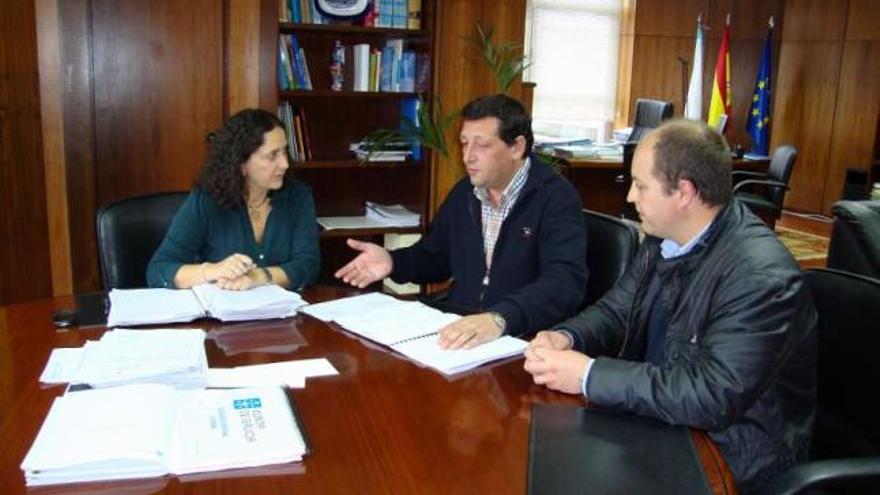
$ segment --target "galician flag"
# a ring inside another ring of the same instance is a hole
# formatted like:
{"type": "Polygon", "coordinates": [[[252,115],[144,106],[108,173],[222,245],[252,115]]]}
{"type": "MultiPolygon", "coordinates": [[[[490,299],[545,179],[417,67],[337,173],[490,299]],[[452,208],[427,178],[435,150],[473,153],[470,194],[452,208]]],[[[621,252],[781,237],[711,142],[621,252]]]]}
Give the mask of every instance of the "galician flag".
{"type": "Polygon", "coordinates": [[[771,17],[762,57],[757,76],[746,128],[751,138],[752,144],[751,153],[764,156],[769,156],[770,122],[771,78],[772,41],[773,19],[771,17]]]}
{"type": "Polygon", "coordinates": [[[703,64],[704,36],[701,21],[701,17],[698,17],[697,22],[696,39],[692,65],[692,71],[688,88],[687,99],[685,103],[684,117],[688,119],[700,121],[702,116],[702,84],[703,64]]]}
{"type": "Polygon", "coordinates": [[[729,123],[730,119],[731,105],[730,82],[729,77],[730,72],[729,47],[730,25],[730,17],[728,13],[726,26],[722,38],[716,65],[715,76],[713,84],[709,111],[707,120],[709,125],[717,128],[722,117],[722,115],[726,115],[729,123]]]}

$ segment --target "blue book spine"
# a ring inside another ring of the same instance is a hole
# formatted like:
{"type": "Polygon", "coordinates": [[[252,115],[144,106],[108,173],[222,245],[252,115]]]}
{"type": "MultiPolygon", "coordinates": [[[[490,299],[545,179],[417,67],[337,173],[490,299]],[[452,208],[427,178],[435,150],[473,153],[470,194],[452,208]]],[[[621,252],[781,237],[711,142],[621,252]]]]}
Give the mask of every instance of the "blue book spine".
{"type": "Polygon", "coordinates": [[[393,4],[392,11],[393,9],[392,28],[407,29],[408,13],[408,0],[392,0],[393,4]]]}
{"type": "Polygon", "coordinates": [[[300,11],[300,6],[298,0],[288,0],[289,11],[291,18],[291,22],[296,23],[300,23],[302,20],[302,15],[300,11]]]}
{"type": "Polygon", "coordinates": [[[416,54],[411,51],[404,51],[401,59],[400,78],[400,92],[415,92],[416,63],[416,54]]]}
{"type": "Polygon", "coordinates": [[[378,16],[376,20],[376,26],[379,27],[389,28],[393,26],[393,0],[375,0],[378,4],[378,16]]]}
{"type": "MultiPolygon", "coordinates": [[[[411,124],[417,128],[419,128],[418,113],[420,102],[417,98],[411,97],[409,98],[402,98],[400,110],[401,120],[408,120],[411,124]]],[[[420,160],[422,157],[422,148],[419,142],[414,140],[411,144],[412,158],[414,160],[420,160]]],[[[403,127],[403,122],[400,126],[403,127]]]]}
{"type": "Polygon", "coordinates": [[[309,89],[305,75],[305,68],[303,67],[304,59],[300,55],[301,52],[298,40],[295,34],[291,34],[289,39],[290,41],[290,50],[291,60],[293,64],[294,72],[299,88],[304,89],[309,89]]]}
{"type": "Polygon", "coordinates": [[[392,91],[392,72],[394,55],[394,51],[393,47],[386,45],[383,49],[381,59],[381,65],[379,83],[379,91],[388,92],[392,91]]]}

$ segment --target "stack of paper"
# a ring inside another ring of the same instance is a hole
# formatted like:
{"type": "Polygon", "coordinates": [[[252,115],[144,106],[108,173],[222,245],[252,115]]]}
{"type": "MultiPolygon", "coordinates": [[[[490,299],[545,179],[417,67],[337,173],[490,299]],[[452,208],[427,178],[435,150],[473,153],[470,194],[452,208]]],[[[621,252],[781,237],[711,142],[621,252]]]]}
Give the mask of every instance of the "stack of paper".
{"type": "Polygon", "coordinates": [[[137,383],[153,383],[166,384],[181,388],[202,388],[206,385],[207,361],[204,344],[205,332],[197,329],[151,330],[132,330],[119,329],[105,333],[99,341],[89,341],[80,349],[54,349],[40,381],[46,383],[62,383],[87,384],[93,387],[106,387],[137,383]]]}
{"type": "Polygon", "coordinates": [[[297,293],[285,290],[277,285],[266,285],[243,291],[234,291],[221,289],[212,284],[203,284],[189,289],[178,290],[168,289],[113,289],[109,296],[111,305],[108,317],[108,326],[155,324],[190,321],[204,317],[211,317],[225,321],[237,321],[288,317],[294,315],[297,309],[305,303],[297,293]]]}
{"type": "Polygon", "coordinates": [[[366,216],[385,224],[386,226],[405,227],[415,227],[420,226],[421,216],[418,214],[409,210],[403,206],[398,204],[392,205],[383,205],[367,201],[366,204],[366,216]]]}
{"type": "Polygon", "coordinates": [[[301,429],[285,393],[280,388],[180,391],[161,385],[131,385],[124,387],[71,392],[55,400],[32,446],[21,465],[28,486],[103,480],[143,478],[300,461],[308,451],[301,429]]]}
{"type": "Polygon", "coordinates": [[[334,321],[346,330],[386,346],[420,363],[433,368],[445,374],[455,374],[492,361],[521,354],[528,344],[520,339],[504,336],[471,349],[444,350],[438,344],[438,331],[462,317],[454,314],[442,312],[415,301],[404,301],[379,293],[370,293],[358,296],[305,306],[301,311],[324,321],[334,321]]]}

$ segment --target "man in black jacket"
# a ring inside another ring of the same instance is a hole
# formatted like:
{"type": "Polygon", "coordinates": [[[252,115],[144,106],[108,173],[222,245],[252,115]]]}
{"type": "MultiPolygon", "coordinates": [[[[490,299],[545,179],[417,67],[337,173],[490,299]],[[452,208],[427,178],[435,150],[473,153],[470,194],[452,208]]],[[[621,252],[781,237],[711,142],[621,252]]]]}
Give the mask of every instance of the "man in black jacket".
{"type": "Polygon", "coordinates": [[[468,175],[453,187],[433,220],[429,233],[413,246],[389,252],[378,245],[349,239],[348,245],[361,253],[335,274],[347,283],[362,287],[388,276],[397,282],[429,283],[453,280],[448,302],[478,311],[440,330],[440,344],[448,348],[471,347],[504,334],[517,335],[536,331],[575,314],[582,300],[586,284],[586,235],[578,194],[571,185],[530,153],[533,140],[530,118],[520,103],[505,95],[480,97],[465,105],[460,136],[464,164],[468,175]]]}
{"type": "Polygon", "coordinates": [[[563,392],[583,394],[589,403],[605,408],[628,411],[671,423],[707,430],[724,455],[736,480],[745,490],[807,456],[815,410],[816,314],[799,267],[774,234],[741,203],[732,198],[729,154],[721,136],[702,123],[675,120],[662,125],[640,143],[633,158],[633,181],[627,198],[638,210],[646,237],[630,268],[616,286],[593,306],[535,337],[526,353],[525,369],[531,373],[535,382],[563,392]]]}

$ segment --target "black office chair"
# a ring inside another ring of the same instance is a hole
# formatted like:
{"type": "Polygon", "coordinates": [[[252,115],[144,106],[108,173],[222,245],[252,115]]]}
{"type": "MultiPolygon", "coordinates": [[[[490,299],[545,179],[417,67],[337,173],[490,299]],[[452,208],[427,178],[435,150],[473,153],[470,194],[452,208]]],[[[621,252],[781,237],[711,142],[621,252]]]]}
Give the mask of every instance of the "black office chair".
{"type": "Polygon", "coordinates": [[[635,115],[632,132],[627,141],[634,142],[638,142],[652,130],[660,125],[663,121],[672,117],[674,112],[674,103],[666,101],[640,98],[636,100],[635,115]]]}
{"type": "Polygon", "coordinates": [[[626,270],[638,249],[639,239],[637,229],[630,224],[620,219],[604,214],[584,209],[583,211],[587,233],[587,256],[588,280],[586,292],[582,305],[584,307],[594,303],[610,290],[626,270]]]}
{"type": "Polygon", "coordinates": [[[837,269],[880,279],[880,201],[839,201],[832,206],[832,213],[835,219],[833,223],[826,266],[830,268],[837,269]]]}
{"type": "Polygon", "coordinates": [[[823,493],[880,493],[880,426],[874,406],[875,392],[880,381],[880,368],[876,364],[876,351],[880,346],[880,281],[846,272],[819,268],[806,271],[806,278],[817,308],[819,318],[817,411],[810,457],[810,462],[792,467],[771,480],[760,492],[770,494],[795,494],[819,490],[823,493]]]}
{"type": "Polygon", "coordinates": [[[631,141],[623,144],[622,153],[622,157],[623,173],[615,178],[615,182],[622,184],[624,190],[620,216],[623,218],[634,221],[640,221],[639,216],[633,204],[627,201],[627,197],[632,180],[632,163],[635,150],[638,143],[631,141]]]}
{"type": "Polygon", "coordinates": [[[160,244],[175,214],[187,196],[187,192],[169,192],[125,199],[101,207],[97,215],[97,233],[101,272],[104,289],[146,287],[146,268],[153,254],[160,244]]]}
{"type": "Polygon", "coordinates": [[[782,212],[785,194],[789,188],[788,184],[797,156],[797,148],[788,145],[779,147],[775,150],[767,173],[740,171],[733,171],[734,195],[742,201],[772,229],[782,212]],[[755,191],[754,186],[760,186],[755,191]]]}

